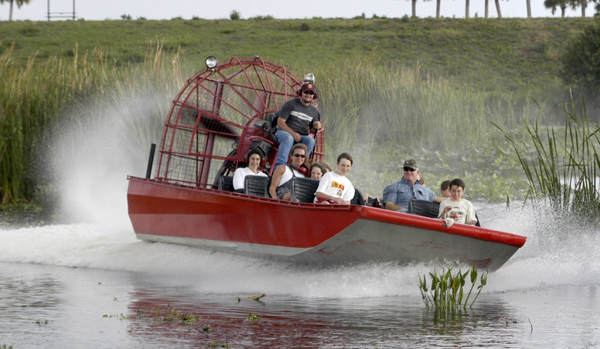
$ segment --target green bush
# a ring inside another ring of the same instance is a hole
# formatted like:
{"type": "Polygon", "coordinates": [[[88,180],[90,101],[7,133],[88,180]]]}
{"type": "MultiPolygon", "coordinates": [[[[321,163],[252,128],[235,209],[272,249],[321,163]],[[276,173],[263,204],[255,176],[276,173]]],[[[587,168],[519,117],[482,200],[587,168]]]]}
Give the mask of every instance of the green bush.
{"type": "Polygon", "coordinates": [[[235,10],[233,10],[230,14],[230,18],[232,21],[235,20],[239,20],[241,17],[241,15],[239,11],[235,10]]]}
{"type": "Polygon", "coordinates": [[[594,24],[584,28],[583,32],[570,43],[562,57],[562,67],[561,74],[565,82],[572,84],[584,91],[584,94],[596,101],[600,100],[598,91],[600,87],[600,20],[596,20],[594,24]]]}

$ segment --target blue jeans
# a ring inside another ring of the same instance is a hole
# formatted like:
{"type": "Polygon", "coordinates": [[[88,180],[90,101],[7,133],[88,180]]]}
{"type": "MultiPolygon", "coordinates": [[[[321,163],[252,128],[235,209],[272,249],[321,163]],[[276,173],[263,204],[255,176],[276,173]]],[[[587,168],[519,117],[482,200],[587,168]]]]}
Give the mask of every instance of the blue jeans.
{"type": "MultiPolygon", "coordinates": [[[[294,144],[294,139],[292,135],[287,132],[280,129],[276,130],[275,135],[278,140],[279,144],[278,152],[274,168],[277,168],[279,165],[286,164],[289,156],[290,151],[294,144]]],[[[307,146],[307,156],[310,156],[314,148],[315,144],[315,140],[313,137],[301,135],[301,142],[307,146]]]]}

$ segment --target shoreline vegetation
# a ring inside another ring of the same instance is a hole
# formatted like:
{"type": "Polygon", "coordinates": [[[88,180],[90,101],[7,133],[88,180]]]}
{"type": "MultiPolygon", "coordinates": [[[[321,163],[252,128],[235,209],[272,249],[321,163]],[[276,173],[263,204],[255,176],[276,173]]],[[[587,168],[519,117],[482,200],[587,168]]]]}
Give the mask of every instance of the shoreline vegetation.
{"type": "MultiPolygon", "coordinates": [[[[206,20],[67,22],[24,22],[0,23],[0,211],[15,205],[46,212],[56,208],[59,188],[54,172],[57,154],[77,153],[79,144],[63,142],[58,147],[54,141],[73,132],[83,134],[98,122],[112,124],[116,132],[132,140],[135,145],[126,151],[144,160],[150,144],[160,133],[172,99],[192,72],[202,69],[205,56],[214,55],[223,60],[236,56],[251,56],[258,53],[265,59],[285,66],[298,77],[310,72],[315,74],[320,96],[319,103],[324,119],[329,157],[343,151],[350,151],[360,165],[353,169],[353,181],[365,192],[380,196],[384,186],[400,179],[402,162],[408,158],[418,159],[428,187],[438,193],[440,181],[461,176],[467,182],[467,195],[472,201],[507,202],[526,199],[532,178],[522,172],[523,158],[535,152],[531,129],[522,126],[535,122],[551,129],[565,121],[564,104],[569,102],[569,88],[559,79],[560,57],[569,40],[591,23],[591,19],[396,19],[373,19],[318,19],[296,20],[255,19],[238,21],[206,20]],[[140,97],[150,101],[140,116],[132,102],[140,97]],[[131,105],[130,112],[116,115],[110,106],[131,105]],[[523,150],[513,147],[523,141],[523,150]]],[[[582,117],[599,113],[589,110],[582,117]]],[[[588,127],[598,127],[591,120],[588,127]]]]}

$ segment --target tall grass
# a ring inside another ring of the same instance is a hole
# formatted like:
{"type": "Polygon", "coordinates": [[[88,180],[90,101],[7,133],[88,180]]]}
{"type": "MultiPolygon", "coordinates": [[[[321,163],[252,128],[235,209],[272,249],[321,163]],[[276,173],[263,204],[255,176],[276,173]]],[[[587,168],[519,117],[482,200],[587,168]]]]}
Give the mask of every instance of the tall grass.
{"type": "Polygon", "coordinates": [[[320,104],[323,112],[329,143],[341,151],[352,149],[354,145],[374,144],[380,146],[426,148],[442,150],[453,149],[462,150],[473,144],[480,144],[486,140],[492,128],[489,119],[508,127],[513,127],[519,123],[524,114],[527,119],[532,105],[527,105],[517,110],[514,99],[509,93],[491,95],[457,83],[450,79],[434,77],[423,72],[419,64],[411,67],[385,62],[374,53],[364,58],[348,60],[342,65],[331,65],[325,70],[316,72],[320,95],[325,97],[320,104]]]}
{"type": "MultiPolygon", "coordinates": [[[[47,160],[52,154],[78,151],[80,146],[74,138],[67,149],[47,149],[55,137],[75,128],[82,133],[100,120],[122,129],[137,143],[136,148],[144,156],[154,135],[160,132],[172,99],[182,86],[190,72],[181,72],[179,52],[164,53],[161,43],[155,49],[139,53],[140,62],[124,65],[109,59],[106,51],[96,50],[80,53],[77,46],[67,61],[53,56],[38,63],[34,54],[25,66],[13,62],[13,48],[8,49],[0,57],[0,203],[32,197],[32,192],[40,182],[51,180],[41,175],[39,169],[48,167],[47,160]],[[156,96],[146,105],[133,107],[146,113],[144,122],[135,122],[141,112],[114,110],[116,106],[132,104],[132,95],[145,94],[156,96]]],[[[426,148],[455,154],[488,141],[491,120],[509,129],[520,123],[522,117],[529,118],[530,105],[515,107],[514,97],[509,94],[489,94],[444,78],[435,78],[423,72],[418,64],[411,68],[387,62],[374,53],[359,59],[350,59],[341,64],[320,65],[315,71],[320,97],[319,102],[327,132],[328,153],[333,159],[340,151],[379,150],[373,160],[385,164],[398,157],[397,149],[414,154],[426,148]]],[[[380,189],[387,178],[373,182],[372,188],[380,189]]],[[[373,178],[371,172],[364,178],[373,178]]]]}
{"type": "MultiPolygon", "coordinates": [[[[170,91],[164,101],[156,100],[162,110],[169,110],[168,102],[183,82],[182,75],[179,69],[179,57],[177,51],[172,55],[165,55],[160,44],[146,54],[143,63],[122,67],[108,59],[105,50],[95,50],[80,55],[77,46],[74,50],[74,57],[67,63],[55,56],[38,63],[34,54],[24,67],[13,62],[13,47],[0,54],[0,203],[5,204],[30,197],[37,183],[44,180],[38,169],[48,166],[47,159],[53,153],[65,149],[49,149],[52,139],[66,130],[85,129],[92,121],[105,115],[107,106],[127,102],[133,94],[141,90],[154,91],[170,91]],[[102,101],[101,103],[88,103],[91,99],[102,101]]],[[[159,122],[151,122],[152,118],[142,127],[129,127],[126,114],[117,121],[116,127],[128,127],[132,138],[140,140],[140,147],[146,147],[147,136],[162,124],[162,114],[159,122]]],[[[79,144],[71,144],[72,149],[76,150],[79,144]]]]}
{"type": "Polygon", "coordinates": [[[572,99],[572,103],[565,108],[565,123],[564,128],[551,127],[542,127],[536,122],[524,122],[527,139],[518,141],[500,128],[512,145],[527,178],[529,185],[529,195],[533,198],[541,198],[548,199],[552,208],[556,211],[576,213],[582,217],[600,218],[600,155],[598,147],[600,146],[600,128],[598,124],[588,118],[587,111],[583,100],[578,104],[572,99]]]}

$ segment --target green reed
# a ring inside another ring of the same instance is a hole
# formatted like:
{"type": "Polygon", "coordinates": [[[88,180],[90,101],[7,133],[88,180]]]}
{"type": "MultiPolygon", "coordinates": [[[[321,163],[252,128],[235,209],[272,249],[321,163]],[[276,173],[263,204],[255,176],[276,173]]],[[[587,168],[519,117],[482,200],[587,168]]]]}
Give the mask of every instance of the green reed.
{"type": "MultiPolygon", "coordinates": [[[[73,58],[66,61],[53,56],[38,63],[34,54],[23,67],[12,61],[13,47],[0,54],[0,203],[4,204],[30,197],[35,185],[47,175],[42,170],[49,166],[47,159],[54,153],[66,150],[51,148],[52,140],[64,133],[78,129],[82,132],[93,123],[103,118],[108,122],[115,122],[106,118],[111,106],[124,104],[131,100],[133,95],[146,92],[163,93],[166,100],[155,99],[157,114],[161,114],[159,123],[151,118],[145,123],[132,123],[133,115],[121,115],[115,126],[125,128],[132,138],[140,143],[140,148],[148,149],[149,134],[154,134],[162,124],[165,112],[169,107],[169,101],[183,82],[179,68],[179,53],[165,54],[161,45],[157,44],[156,49],[146,52],[143,62],[123,67],[108,59],[105,50],[96,50],[80,54],[76,46],[73,58]]],[[[76,151],[78,144],[71,144],[71,151],[76,151]]]]}
{"type": "Polygon", "coordinates": [[[600,139],[600,128],[598,124],[588,118],[584,100],[578,104],[572,99],[571,104],[565,108],[565,127],[542,127],[536,122],[524,122],[526,136],[523,140],[518,141],[501,128],[497,126],[513,146],[514,151],[518,157],[529,184],[528,196],[537,199],[548,199],[553,210],[576,213],[583,217],[596,218],[600,216],[600,194],[599,189],[600,161],[599,153],[600,139]]]}
{"type": "Polygon", "coordinates": [[[492,95],[455,82],[451,78],[434,77],[424,72],[420,64],[409,67],[394,63],[385,62],[374,53],[361,59],[350,59],[341,64],[331,65],[315,71],[321,99],[319,103],[322,110],[329,143],[336,149],[350,150],[357,145],[399,146],[422,147],[443,150],[460,148],[485,142],[492,128],[489,119],[510,127],[515,126],[523,116],[527,118],[533,107],[526,101],[517,111],[516,102],[510,93],[492,95]]]}
{"type": "Polygon", "coordinates": [[[488,273],[486,272],[482,273],[479,279],[479,284],[477,287],[477,294],[469,305],[470,298],[478,280],[478,272],[474,265],[471,269],[463,273],[459,270],[453,275],[451,267],[446,271],[442,270],[440,274],[435,271],[429,273],[431,280],[431,287],[428,287],[426,275],[419,275],[419,287],[422,297],[424,303],[427,308],[434,308],[436,312],[443,314],[461,314],[468,306],[472,307],[481,292],[482,288],[486,285],[488,273]],[[468,275],[471,285],[465,298],[465,287],[467,279],[468,275]]]}
{"type": "MultiPolygon", "coordinates": [[[[136,145],[134,151],[143,157],[161,129],[172,100],[190,74],[181,71],[179,52],[166,53],[158,42],[155,49],[140,52],[137,56],[142,58],[140,62],[124,64],[111,60],[103,49],[80,53],[76,46],[69,59],[51,57],[38,62],[34,54],[24,66],[12,62],[13,48],[9,49],[0,55],[0,204],[31,197],[33,189],[42,182],[51,180],[44,171],[53,155],[79,151],[76,138],[62,148],[50,147],[53,139],[74,129],[83,134],[100,122],[120,128],[136,145]],[[134,96],[153,95],[151,102],[135,100],[134,96]],[[119,108],[125,105],[131,106],[127,111],[119,108]],[[139,113],[149,113],[141,118],[139,113]]],[[[425,148],[456,152],[488,141],[491,118],[504,127],[511,128],[530,113],[528,103],[516,110],[514,98],[509,94],[492,96],[443,78],[435,78],[423,72],[419,63],[412,68],[387,62],[374,54],[359,59],[350,59],[342,64],[323,64],[315,68],[320,97],[318,101],[323,114],[327,135],[327,148],[330,155],[360,147],[369,153],[384,149],[399,149],[412,154],[425,148]]],[[[383,159],[378,157],[379,162],[388,163],[399,154],[385,152],[383,159]]]]}

